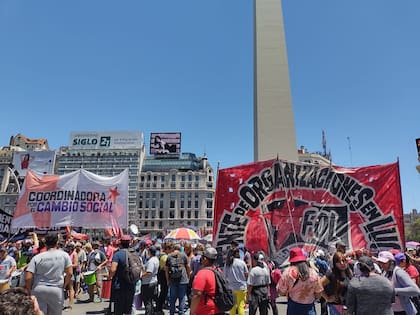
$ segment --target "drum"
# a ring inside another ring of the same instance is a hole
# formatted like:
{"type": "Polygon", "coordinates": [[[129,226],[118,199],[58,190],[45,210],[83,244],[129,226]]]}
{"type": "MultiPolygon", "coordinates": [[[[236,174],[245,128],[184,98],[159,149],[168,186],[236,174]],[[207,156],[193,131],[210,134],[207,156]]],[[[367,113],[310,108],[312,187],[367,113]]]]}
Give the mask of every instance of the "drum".
{"type": "Polygon", "coordinates": [[[85,284],[90,285],[92,285],[96,283],[96,275],[95,271],[90,271],[83,273],[84,277],[84,280],[85,284]]]}
{"type": "Polygon", "coordinates": [[[104,278],[102,284],[101,297],[105,299],[109,299],[111,295],[111,290],[112,280],[110,279],[104,278]]]}
{"type": "Polygon", "coordinates": [[[18,271],[14,271],[11,275],[11,287],[16,287],[20,286],[20,279],[22,275],[22,272],[18,271]]]}
{"type": "Polygon", "coordinates": [[[4,280],[0,280],[0,292],[4,291],[10,288],[9,279],[2,279],[4,280]]]}

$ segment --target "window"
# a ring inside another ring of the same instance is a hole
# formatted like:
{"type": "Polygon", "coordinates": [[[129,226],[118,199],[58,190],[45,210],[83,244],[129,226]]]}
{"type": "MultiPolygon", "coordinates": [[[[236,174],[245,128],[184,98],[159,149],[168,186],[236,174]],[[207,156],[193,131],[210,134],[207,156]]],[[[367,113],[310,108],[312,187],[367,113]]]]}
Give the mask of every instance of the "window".
{"type": "Polygon", "coordinates": [[[151,179],[151,175],[149,173],[147,176],[147,180],[150,181],[151,179]]]}
{"type": "Polygon", "coordinates": [[[180,208],[184,208],[185,206],[185,202],[182,198],[180,201],[180,208]]]}
{"type": "Polygon", "coordinates": [[[172,181],[176,181],[176,175],[174,174],[172,174],[171,179],[172,181]]]}
{"type": "Polygon", "coordinates": [[[199,203],[197,199],[196,201],[195,199],[194,208],[198,209],[199,207],[199,203]]]}
{"type": "Polygon", "coordinates": [[[208,227],[212,227],[212,221],[207,221],[206,227],[207,226],[208,227]]]}
{"type": "Polygon", "coordinates": [[[199,211],[196,211],[194,212],[195,218],[199,218],[199,211]]]}
{"type": "Polygon", "coordinates": [[[194,183],[194,188],[199,188],[199,183],[197,182],[194,183]]]}
{"type": "Polygon", "coordinates": [[[154,174],[153,179],[156,183],[157,179],[157,176],[155,175],[154,174]]]}
{"type": "Polygon", "coordinates": [[[184,214],[185,214],[183,210],[181,211],[180,212],[180,218],[184,218],[184,214]]]}
{"type": "Polygon", "coordinates": [[[212,216],[213,212],[211,210],[207,210],[206,213],[206,217],[210,219],[211,219],[213,215],[212,216]]]}
{"type": "Polygon", "coordinates": [[[175,208],[175,200],[170,200],[170,208],[173,209],[175,208]]]}
{"type": "Polygon", "coordinates": [[[191,208],[192,203],[191,200],[188,200],[187,207],[190,208],[191,208]]]}
{"type": "Polygon", "coordinates": [[[148,192],[147,191],[145,197],[146,195],[146,199],[149,199],[150,197],[150,193],[148,192]]]}
{"type": "Polygon", "coordinates": [[[149,200],[146,200],[145,203],[145,208],[149,208],[150,207],[149,200]]]}
{"type": "Polygon", "coordinates": [[[159,218],[162,219],[163,217],[163,211],[159,211],[159,218]]]}
{"type": "Polygon", "coordinates": [[[195,181],[199,182],[197,181],[199,181],[199,176],[197,174],[195,177],[195,181]]]}
{"type": "Polygon", "coordinates": [[[192,176],[190,173],[188,176],[188,181],[192,181],[192,176]]]}
{"type": "Polygon", "coordinates": [[[147,210],[145,211],[144,212],[144,218],[147,219],[149,218],[149,211],[147,210]]]}
{"type": "Polygon", "coordinates": [[[161,176],[161,182],[164,182],[165,180],[165,176],[161,176]]]}
{"type": "Polygon", "coordinates": [[[165,201],[161,200],[159,202],[159,208],[163,208],[164,206],[164,202],[165,201]]]}
{"type": "Polygon", "coordinates": [[[148,227],[148,222],[146,220],[144,223],[144,227],[148,227]]]}
{"type": "Polygon", "coordinates": [[[156,200],[153,199],[152,202],[152,208],[156,208],[156,200]]]}
{"type": "Polygon", "coordinates": [[[191,211],[187,211],[187,218],[189,218],[190,220],[191,216],[191,211]]]}
{"type": "Polygon", "coordinates": [[[140,201],[139,199],[138,208],[142,208],[143,207],[143,203],[141,199],[140,201]]]}
{"type": "Polygon", "coordinates": [[[212,200],[207,200],[207,208],[212,208],[213,207],[212,202],[213,204],[212,200]]]}
{"type": "Polygon", "coordinates": [[[210,199],[213,197],[212,193],[207,193],[207,198],[211,198],[210,199]]]}
{"type": "Polygon", "coordinates": [[[175,218],[175,211],[174,210],[170,210],[169,213],[169,217],[171,218],[175,218]]]}
{"type": "Polygon", "coordinates": [[[155,222],[153,220],[151,223],[151,227],[154,227],[155,226],[155,222]]]}
{"type": "Polygon", "coordinates": [[[176,193],[174,192],[170,192],[170,199],[175,199],[176,197],[176,193]]]}
{"type": "Polygon", "coordinates": [[[181,181],[185,181],[185,175],[182,175],[181,177],[181,181]]]}

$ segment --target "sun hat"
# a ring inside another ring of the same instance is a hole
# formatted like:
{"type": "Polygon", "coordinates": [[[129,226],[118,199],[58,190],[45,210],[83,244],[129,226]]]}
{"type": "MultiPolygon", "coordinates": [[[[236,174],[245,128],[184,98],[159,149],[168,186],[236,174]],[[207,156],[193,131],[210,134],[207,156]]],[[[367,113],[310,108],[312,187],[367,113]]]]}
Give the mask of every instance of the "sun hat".
{"type": "Polygon", "coordinates": [[[383,263],[386,263],[390,261],[390,260],[395,261],[395,259],[391,252],[389,251],[381,251],[380,253],[379,251],[378,258],[377,256],[376,261],[383,263]]]}
{"type": "Polygon", "coordinates": [[[306,261],[307,259],[302,250],[302,249],[295,247],[296,248],[291,248],[289,252],[289,262],[292,263],[306,261]]]}

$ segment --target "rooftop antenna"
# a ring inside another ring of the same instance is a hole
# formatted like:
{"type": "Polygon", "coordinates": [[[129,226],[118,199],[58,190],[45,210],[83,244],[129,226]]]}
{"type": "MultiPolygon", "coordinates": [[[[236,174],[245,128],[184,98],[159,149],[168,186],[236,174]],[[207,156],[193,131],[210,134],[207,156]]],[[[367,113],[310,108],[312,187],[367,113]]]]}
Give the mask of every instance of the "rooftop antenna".
{"type": "Polygon", "coordinates": [[[323,156],[325,157],[327,156],[327,152],[326,147],[327,149],[326,141],[325,132],[326,131],[322,130],[322,142],[323,152],[323,156]]]}
{"type": "Polygon", "coordinates": [[[353,166],[352,155],[352,150],[350,138],[348,135],[347,139],[348,143],[348,147],[350,156],[350,166],[353,166]]]}

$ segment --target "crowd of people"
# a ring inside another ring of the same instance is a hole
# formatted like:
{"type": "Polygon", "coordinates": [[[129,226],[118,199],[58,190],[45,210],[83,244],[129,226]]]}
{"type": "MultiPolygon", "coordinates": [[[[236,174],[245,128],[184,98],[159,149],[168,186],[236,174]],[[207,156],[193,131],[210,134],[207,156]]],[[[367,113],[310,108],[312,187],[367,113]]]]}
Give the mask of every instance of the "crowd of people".
{"type": "Polygon", "coordinates": [[[322,248],[308,253],[297,247],[290,249],[288,263],[281,266],[261,251],[250,253],[244,245],[233,241],[227,252],[222,254],[208,244],[140,239],[125,235],[113,240],[107,239],[84,242],[61,238],[57,234],[51,233],[40,239],[33,233],[31,239],[16,242],[0,244],[0,314],[60,314],[67,309],[71,309],[75,301],[82,303],[94,303],[102,300],[105,281],[110,283],[110,303],[114,315],[132,314],[132,309],[142,303],[146,315],[161,314],[167,309],[170,315],[187,313],[192,314],[222,314],[215,302],[216,292],[215,268],[223,274],[234,296],[234,303],[229,315],[244,315],[247,307],[249,315],[270,313],[277,315],[277,297],[287,296],[287,315],[316,315],[315,304],[320,303],[321,315],[352,314],[374,314],[415,315],[420,302],[419,275],[420,258],[416,250],[401,252],[397,250],[382,251],[375,255],[364,249],[348,252],[343,242],[336,242],[334,251],[326,253],[322,248]],[[137,283],[128,281],[124,275],[130,252],[134,252],[139,259],[141,266],[141,278],[137,283]],[[12,311],[12,303],[18,303],[23,312],[12,311]],[[87,299],[80,299],[82,291],[87,295],[87,299]]]}

